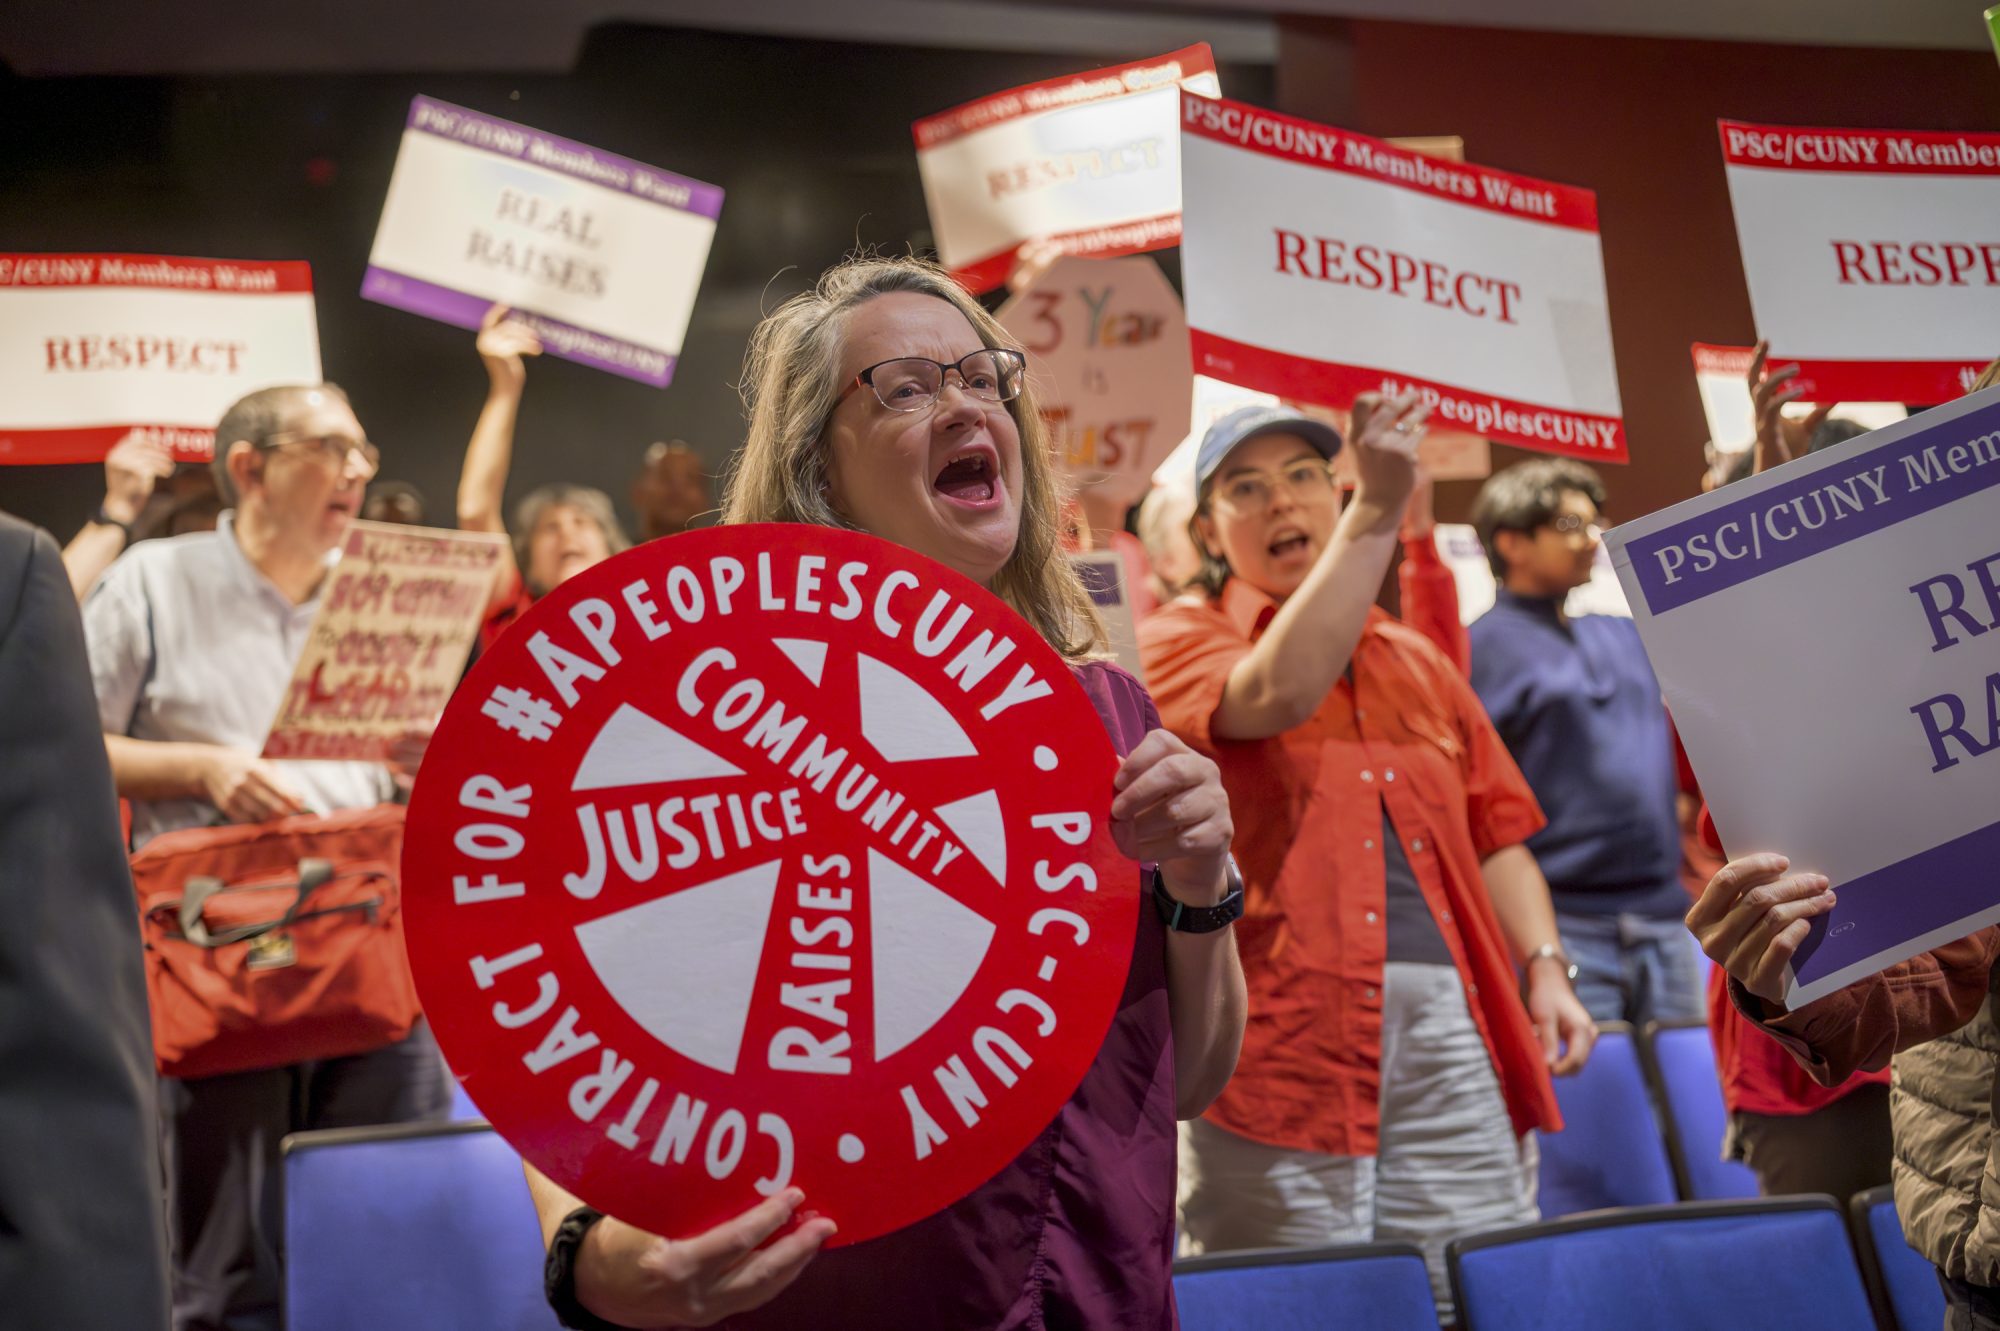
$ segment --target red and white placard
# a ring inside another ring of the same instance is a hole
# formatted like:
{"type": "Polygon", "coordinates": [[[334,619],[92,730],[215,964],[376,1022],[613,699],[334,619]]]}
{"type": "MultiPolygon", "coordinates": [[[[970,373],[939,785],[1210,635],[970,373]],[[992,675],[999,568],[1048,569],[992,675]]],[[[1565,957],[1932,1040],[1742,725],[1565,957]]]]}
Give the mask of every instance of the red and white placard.
{"type": "Polygon", "coordinates": [[[596,1207],[669,1237],[702,1231],[793,1183],[840,1228],[836,1243],[859,1242],[933,1214],[1003,1169],[1051,1122],[1094,1060],[1126,984],[1139,908],[1138,870],[1112,843],[1108,822],[1116,757],[1092,704],[1061,658],[995,596],[940,565],[868,535],[817,527],[745,524],[643,544],[560,585],[479,661],[440,722],[413,793],[403,872],[409,950],[425,1009],[449,1062],[482,1112],[527,1159],[596,1207]]]}
{"type": "Polygon", "coordinates": [[[1774,364],[1799,363],[1799,382],[1813,401],[1860,400],[1934,404],[1961,396],[2000,345],[2000,134],[1799,128],[1720,121],[1719,130],[1745,274],[1759,336],[1770,342],[1774,364]]]}
{"type": "Polygon", "coordinates": [[[229,405],[252,391],[278,384],[317,384],[321,375],[310,267],[302,261],[243,261],[106,253],[0,253],[0,464],[100,461],[130,430],[149,430],[183,460],[205,460],[212,453],[214,428],[229,405]]]}
{"type": "Polygon", "coordinates": [[[1184,97],[1182,266],[1196,372],[1293,399],[1346,408],[1361,391],[1417,391],[1434,404],[1433,424],[1533,449],[1606,462],[1625,462],[1627,448],[1613,358],[1593,192],[1476,166],[1443,162],[1373,139],[1230,101],[1184,97]]]}
{"type": "Polygon", "coordinates": [[[1179,299],[1153,259],[1137,256],[1108,260],[1065,257],[1057,260],[999,310],[997,318],[1027,353],[1039,405],[1051,424],[1059,463],[1087,497],[1120,512],[1144,496],[1155,468],[1188,431],[1192,384],[1187,351],[1187,327],[1179,299]]]}
{"type": "Polygon", "coordinates": [[[928,209],[941,261],[977,293],[1002,285],[1025,241],[1048,241],[1066,254],[1109,257],[1174,246],[1180,237],[1179,88],[1214,97],[1220,90],[1209,46],[1198,44],[1167,55],[1032,84],[991,95],[915,122],[913,131],[928,209]]]}

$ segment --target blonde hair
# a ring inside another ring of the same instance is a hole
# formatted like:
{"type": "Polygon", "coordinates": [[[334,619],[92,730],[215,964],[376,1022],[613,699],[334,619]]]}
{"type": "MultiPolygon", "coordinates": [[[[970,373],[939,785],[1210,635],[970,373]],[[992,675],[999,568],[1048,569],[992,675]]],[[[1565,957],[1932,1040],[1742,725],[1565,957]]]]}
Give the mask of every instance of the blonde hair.
{"type": "MultiPolygon", "coordinates": [[[[935,297],[961,311],[986,347],[1012,347],[1011,338],[968,292],[937,265],[916,259],[856,258],[827,270],[813,289],[788,300],[760,323],[751,335],[740,388],[748,417],[747,439],[729,469],[722,508],[723,523],[786,522],[853,528],[829,500],[827,424],[843,386],[840,367],[848,317],[861,305],[879,295],[906,292],[935,297]]],[[[1087,593],[1058,539],[1061,489],[1047,432],[1029,385],[1006,404],[1019,432],[1023,484],[1018,535],[1011,555],[990,588],[1066,659],[1081,660],[1107,653],[1106,636],[1087,593]]]]}
{"type": "Polygon", "coordinates": [[[2000,384],[2000,358],[1988,364],[1966,392],[1969,395],[2000,384]]]}

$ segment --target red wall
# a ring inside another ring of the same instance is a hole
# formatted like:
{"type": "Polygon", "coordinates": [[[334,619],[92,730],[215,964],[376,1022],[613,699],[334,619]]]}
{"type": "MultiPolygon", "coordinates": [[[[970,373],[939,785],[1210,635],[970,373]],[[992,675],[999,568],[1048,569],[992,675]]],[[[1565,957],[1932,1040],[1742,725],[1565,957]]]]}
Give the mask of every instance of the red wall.
{"type": "MultiPolygon", "coordinates": [[[[1750,344],[1754,328],[1738,255],[1714,121],[1723,117],[1785,124],[1954,130],[2000,130],[2000,67],[1990,50],[1955,52],[1891,51],[1551,34],[1369,21],[1299,18],[1280,22],[1277,108],[1375,136],[1460,134],[1469,160],[1597,190],[1616,357],[1632,456],[1629,467],[1604,467],[1613,518],[1633,517],[1697,492],[1706,430],[1692,378],[1690,341],[1750,344]]],[[[1440,517],[1460,517],[1476,487],[1469,483],[1440,488],[1440,517]]],[[[1495,449],[1496,467],[1522,455],[1495,449]]]]}

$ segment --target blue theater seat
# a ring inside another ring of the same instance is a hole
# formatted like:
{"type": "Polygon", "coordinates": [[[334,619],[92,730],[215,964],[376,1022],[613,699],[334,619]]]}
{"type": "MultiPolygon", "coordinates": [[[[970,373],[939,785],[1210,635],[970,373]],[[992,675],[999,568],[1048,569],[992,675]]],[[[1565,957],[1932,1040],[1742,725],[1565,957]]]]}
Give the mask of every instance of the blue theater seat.
{"type": "Polygon", "coordinates": [[[1876,1324],[1841,1209],[1829,1198],[1793,1197],[1692,1203],[1611,1210],[1462,1238],[1447,1246],[1447,1264],[1463,1331],[1542,1331],[1546,1328],[1617,1328],[1621,1331],[1743,1331],[1747,1328],[1812,1328],[1816,1331],[1870,1331],[1876,1324]]]}
{"type": "Polygon", "coordinates": [[[1183,1260],[1175,1265],[1174,1286],[1183,1331],[1316,1331],[1320,1328],[1365,1328],[1380,1331],[1437,1331],[1437,1314],[1422,1256],[1414,1245],[1384,1243],[1234,1252],[1183,1260]]]}
{"type": "Polygon", "coordinates": [[[1933,1331],[1943,1324],[1946,1308],[1934,1265],[1910,1247],[1904,1238],[1891,1187],[1886,1185],[1855,1194],[1850,1205],[1850,1220],[1863,1271],[1885,1317],[1884,1325],[1899,1331],[1933,1331]]]}
{"type": "Polygon", "coordinates": [[[1549,1218],[1608,1207],[1662,1204],[1677,1200],[1678,1191],[1633,1032],[1625,1022],[1605,1022],[1585,1068],[1575,1077],[1556,1078],[1554,1086],[1565,1124],[1562,1132],[1540,1134],[1539,1202],[1542,1215],[1549,1218]]]}
{"type": "Polygon", "coordinates": [[[542,1293],[543,1243],[517,1154],[483,1123],[336,1130],[293,1134],[283,1142],[287,1331],[398,1331],[402,1328],[476,1328],[480,1331],[559,1331],[542,1293]]]}
{"type": "Polygon", "coordinates": [[[1720,1158],[1727,1120],[1710,1032],[1705,1022],[1650,1024],[1642,1034],[1642,1054],[1665,1119],[1665,1138],[1682,1198],[1690,1201],[1756,1197],[1760,1191],[1754,1172],[1740,1162],[1720,1158]]]}

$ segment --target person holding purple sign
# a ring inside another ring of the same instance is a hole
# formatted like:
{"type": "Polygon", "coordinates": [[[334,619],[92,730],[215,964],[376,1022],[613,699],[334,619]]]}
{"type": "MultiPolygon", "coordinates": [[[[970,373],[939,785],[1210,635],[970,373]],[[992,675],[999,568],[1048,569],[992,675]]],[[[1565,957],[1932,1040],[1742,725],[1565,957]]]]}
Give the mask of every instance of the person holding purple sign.
{"type": "MultiPolygon", "coordinates": [[[[1775,1040],[1822,1086],[1833,1086],[1859,1069],[1879,1069],[1894,1061],[1895,1078],[1890,1098],[1895,1199],[1908,1243],[1936,1266],[1947,1304],[1946,1331],[2000,1330],[2000,1221],[1991,1200],[2000,1193],[2000,1132],[1996,1132],[1992,1105],[2000,1098],[2000,1027],[1994,994],[2000,983],[2000,928],[1989,927],[1917,955],[1795,1009],[1785,1009],[1788,977],[1816,919],[1834,910],[1839,894],[1824,874],[1794,871],[1783,854],[1759,853],[1735,858],[1713,877],[1685,920],[1709,957],[1727,973],[1729,999],[1741,1014],[1775,1040]]],[[[1988,365],[1969,393],[2000,385],[2000,360],[1988,365]]]]}
{"type": "Polygon", "coordinates": [[[1105,657],[1104,635],[1071,562],[1059,555],[1057,481],[1022,354],[978,303],[936,266],[913,260],[862,260],[844,264],[765,320],[753,335],[746,371],[750,432],[727,489],[726,523],[788,521],[864,530],[944,563],[997,593],[1069,661],[1123,758],[1110,808],[1118,847],[1148,868],[1132,966],[1116,1018],[1082,1083],[1037,1140],[996,1176],[944,1211],[881,1238],[815,1258],[836,1227],[790,1188],[711,1232],[669,1241],[594,1210],[531,1168],[529,1179],[549,1249],[545,1286],[567,1326],[725,1325],[732,1328],[1122,1327],[1166,1331],[1178,1325],[1171,1287],[1177,1121],[1203,1112],[1235,1068],[1248,1002],[1231,929],[1242,899],[1229,852],[1234,827],[1216,766],[1163,730],[1144,687],[1105,657]]]}

